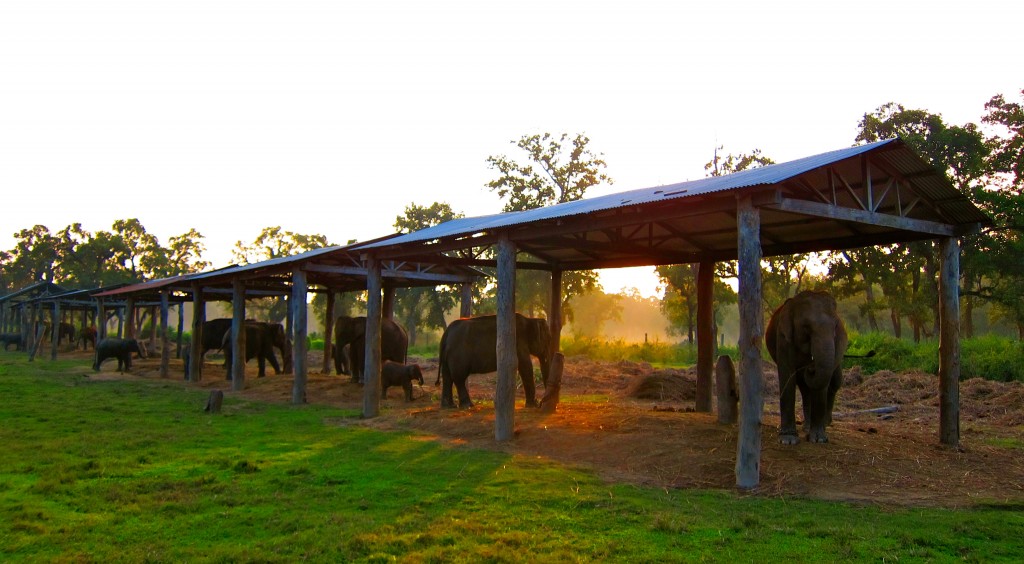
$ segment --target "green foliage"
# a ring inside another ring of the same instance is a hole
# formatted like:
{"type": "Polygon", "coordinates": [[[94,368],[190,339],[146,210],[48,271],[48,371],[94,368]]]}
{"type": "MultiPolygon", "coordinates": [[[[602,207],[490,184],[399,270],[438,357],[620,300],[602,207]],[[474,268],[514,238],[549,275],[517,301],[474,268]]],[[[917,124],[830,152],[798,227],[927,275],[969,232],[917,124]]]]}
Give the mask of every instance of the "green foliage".
{"type": "Polygon", "coordinates": [[[348,424],[358,413],[320,406],[293,407],[227,398],[219,416],[202,413],[206,392],[165,380],[91,381],[79,361],[28,364],[21,355],[0,353],[0,388],[20,401],[0,403],[0,439],[0,561],[319,561],[324,562],[441,561],[761,561],[765,558],[798,561],[1018,561],[1024,549],[1019,532],[1024,523],[1021,513],[996,504],[970,510],[902,509],[692,490],[674,490],[610,484],[589,472],[530,457],[445,445],[403,433],[385,432],[348,424]]]}
{"type": "MultiPolygon", "coordinates": [[[[640,343],[627,342],[620,339],[610,341],[589,337],[571,337],[561,339],[561,350],[567,356],[584,356],[593,360],[616,362],[623,360],[635,362],[644,362],[660,366],[686,367],[696,364],[697,358],[696,346],[684,343],[678,344],[666,343],[657,341],[640,343]]],[[[721,347],[717,353],[737,357],[736,347],[721,347]]]]}
{"type": "MultiPolygon", "coordinates": [[[[845,365],[860,365],[866,374],[883,370],[898,372],[915,370],[936,375],[938,371],[938,341],[932,338],[916,344],[909,340],[899,339],[887,334],[873,332],[863,334],[851,333],[848,354],[865,354],[872,350],[876,352],[872,358],[846,359],[845,365]]],[[[980,378],[1001,381],[1024,381],[1024,343],[993,335],[961,339],[961,379],[980,378]]]]}

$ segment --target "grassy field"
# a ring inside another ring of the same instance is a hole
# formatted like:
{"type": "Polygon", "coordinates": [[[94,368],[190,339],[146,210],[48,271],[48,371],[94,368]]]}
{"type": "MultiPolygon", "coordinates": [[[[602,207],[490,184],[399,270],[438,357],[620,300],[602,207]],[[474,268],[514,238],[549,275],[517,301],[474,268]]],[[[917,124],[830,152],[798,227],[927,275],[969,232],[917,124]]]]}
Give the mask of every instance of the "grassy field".
{"type": "Polygon", "coordinates": [[[187,388],[177,380],[97,380],[83,361],[25,361],[23,353],[0,354],[0,561],[196,561],[453,562],[894,561],[1021,561],[1024,557],[1024,512],[1020,506],[987,506],[964,511],[926,508],[902,509],[790,499],[772,499],[729,492],[654,489],[604,483],[587,472],[535,458],[441,444],[410,433],[382,432],[359,425],[358,414],[324,406],[293,407],[227,398],[221,415],[203,414],[206,392],[187,388]]]}

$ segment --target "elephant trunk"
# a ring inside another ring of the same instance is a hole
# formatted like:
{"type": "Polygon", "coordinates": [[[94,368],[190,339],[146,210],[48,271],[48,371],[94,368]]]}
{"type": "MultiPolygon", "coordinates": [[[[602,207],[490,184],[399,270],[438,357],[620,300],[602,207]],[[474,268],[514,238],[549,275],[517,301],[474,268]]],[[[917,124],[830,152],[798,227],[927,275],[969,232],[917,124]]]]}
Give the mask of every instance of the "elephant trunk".
{"type": "Polygon", "coordinates": [[[824,334],[815,333],[812,342],[812,358],[813,374],[808,374],[806,379],[809,386],[813,389],[822,389],[827,387],[838,364],[834,339],[834,335],[830,332],[823,332],[824,334]]]}

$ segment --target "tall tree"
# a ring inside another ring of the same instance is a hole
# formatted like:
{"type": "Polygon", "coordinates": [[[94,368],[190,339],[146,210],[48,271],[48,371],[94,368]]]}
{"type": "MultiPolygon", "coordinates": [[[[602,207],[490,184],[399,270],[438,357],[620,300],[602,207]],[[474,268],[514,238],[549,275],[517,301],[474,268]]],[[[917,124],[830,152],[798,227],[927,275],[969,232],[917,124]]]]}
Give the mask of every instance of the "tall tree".
{"type": "MultiPolygon", "coordinates": [[[[573,137],[566,133],[556,136],[549,133],[526,135],[511,142],[524,153],[527,161],[518,161],[503,155],[487,157],[487,164],[498,173],[498,177],[487,183],[487,187],[505,201],[504,211],[522,211],[581,199],[589,188],[605,183],[612,184],[613,180],[602,171],[608,166],[601,155],[589,149],[590,138],[583,134],[578,134],[573,137]]],[[[550,286],[547,275],[538,271],[521,271],[517,277],[517,307],[528,312],[542,310],[550,314],[550,286]]],[[[574,271],[563,273],[562,305],[563,322],[572,318],[571,297],[600,288],[596,271],[574,271]]]]}
{"type": "MultiPolygon", "coordinates": [[[[241,264],[250,264],[293,255],[315,249],[330,246],[326,236],[319,234],[303,234],[282,229],[280,226],[264,227],[252,243],[247,244],[237,241],[232,253],[234,260],[241,264]]],[[[287,314],[286,300],[277,298],[251,300],[247,306],[253,313],[253,317],[275,322],[282,322],[287,314]]]]}
{"type": "MultiPolygon", "coordinates": [[[[410,345],[416,345],[421,329],[442,329],[446,328],[445,313],[455,308],[461,295],[460,288],[444,285],[435,287],[424,287],[404,288],[396,290],[395,313],[402,321],[409,334],[410,345]]],[[[437,225],[453,219],[464,217],[462,213],[455,212],[447,202],[435,202],[427,207],[411,203],[406,207],[403,215],[397,216],[394,225],[399,232],[409,233],[437,225]]]]}

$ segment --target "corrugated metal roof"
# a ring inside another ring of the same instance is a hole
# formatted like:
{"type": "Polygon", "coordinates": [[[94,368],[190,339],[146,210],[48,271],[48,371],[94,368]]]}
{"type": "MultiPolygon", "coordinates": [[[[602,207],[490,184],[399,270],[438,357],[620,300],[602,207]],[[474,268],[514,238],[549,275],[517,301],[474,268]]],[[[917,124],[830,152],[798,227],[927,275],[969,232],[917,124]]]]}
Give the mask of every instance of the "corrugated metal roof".
{"type": "Polygon", "coordinates": [[[655,187],[639,189],[598,197],[578,200],[520,212],[513,212],[452,220],[436,226],[374,243],[357,244],[353,247],[365,249],[462,236],[539,221],[582,215],[624,207],[690,197],[711,193],[780,183],[809,171],[857,156],[897,141],[890,139],[873,143],[836,150],[788,162],[751,169],[723,176],[712,177],[655,187]]]}

